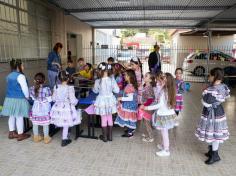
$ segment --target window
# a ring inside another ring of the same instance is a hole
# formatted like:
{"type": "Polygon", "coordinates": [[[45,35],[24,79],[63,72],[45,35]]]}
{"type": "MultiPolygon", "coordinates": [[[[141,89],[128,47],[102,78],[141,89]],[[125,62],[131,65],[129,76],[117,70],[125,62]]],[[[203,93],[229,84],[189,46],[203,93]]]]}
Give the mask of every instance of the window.
{"type": "Polygon", "coordinates": [[[29,59],[47,58],[48,53],[51,49],[51,28],[50,17],[48,9],[44,6],[40,4],[35,1],[27,0],[18,0],[20,1],[12,0],[0,0],[0,1],[4,3],[0,4],[0,61],[7,61],[12,58],[21,58],[26,60],[29,59]],[[19,3],[18,5],[15,3],[19,3]],[[19,9],[17,8],[19,5],[19,9]],[[19,13],[19,19],[18,15],[19,13]]]}
{"type": "Polygon", "coordinates": [[[206,53],[200,53],[196,55],[195,58],[196,59],[207,59],[207,57],[206,53]]]}

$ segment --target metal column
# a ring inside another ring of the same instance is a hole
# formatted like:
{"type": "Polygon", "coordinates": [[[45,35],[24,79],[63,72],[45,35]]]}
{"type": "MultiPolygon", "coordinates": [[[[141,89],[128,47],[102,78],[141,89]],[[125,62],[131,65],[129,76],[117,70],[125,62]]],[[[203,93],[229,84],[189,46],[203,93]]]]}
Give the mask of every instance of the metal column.
{"type": "Polygon", "coordinates": [[[212,37],[212,31],[207,31],[208,41],[208,51],[207,64],[207,68],[205,76],[207,78],[205,80],[207,81],[208,80],[209,70],[209,65],[210,55],[212,48],[212,41],[211,43],[212,37]]]}
{"type": "Polygon", "coordinates": [[[95,41],[95,29],[93,26],[92,31],[92,44],[91,42],[92,46],[92,64],[95,64],[95,44],[96,46],[95,41]]]}

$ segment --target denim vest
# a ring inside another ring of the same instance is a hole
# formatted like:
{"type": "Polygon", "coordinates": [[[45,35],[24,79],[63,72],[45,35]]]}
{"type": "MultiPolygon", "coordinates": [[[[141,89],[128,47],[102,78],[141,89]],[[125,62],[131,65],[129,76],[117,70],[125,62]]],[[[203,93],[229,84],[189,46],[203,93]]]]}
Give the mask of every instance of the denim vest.
{"type": "Polygon", "coordinates": [[[11,98],[25,98],[24,94],[19,83],[18,84],[17,78],[21,73],[14,71],[12,72],[8,75],[6,79],[7,79],[7,88],[6,97],[11,98]]]}
{"type": "Polygon", "coordinates": [[[52,62],[53,62],[57,63],[61,65],[61,59],[59,54],[54,51],[53,51],[49,53],[48,57],[47,66],[47,70],[53,71],[54,72],[58,72],[59,69],[57,65],[52,64],[52,62]]]}

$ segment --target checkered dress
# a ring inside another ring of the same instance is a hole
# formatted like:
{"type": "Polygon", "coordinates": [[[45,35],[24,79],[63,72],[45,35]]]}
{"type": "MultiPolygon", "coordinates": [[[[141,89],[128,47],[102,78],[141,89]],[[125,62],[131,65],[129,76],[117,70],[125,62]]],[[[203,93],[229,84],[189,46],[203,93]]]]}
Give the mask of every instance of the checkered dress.
{"type": "Polygon", "coordinates": [[[32,108],[32,110],[30,114],[30,118],[33,124],[38,125],[46,125],[50,124],[50,118],[49,114],[51,109],[51,91],[49,87],[42,87],[39,89],[39,93],[37,97],[36,98],[35,92],[35,88],[34,86],[30,88],[30,96],[33,100],[34,102],[32,108]]]}

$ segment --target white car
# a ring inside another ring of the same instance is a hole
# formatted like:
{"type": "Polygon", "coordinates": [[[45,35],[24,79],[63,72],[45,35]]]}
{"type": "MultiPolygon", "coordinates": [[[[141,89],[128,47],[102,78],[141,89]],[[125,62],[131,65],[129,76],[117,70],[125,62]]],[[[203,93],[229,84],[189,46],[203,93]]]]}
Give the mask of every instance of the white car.
{"type": "MultiPolygon", "coordinates": [[[[207,66],[208,62],[207,61],[208,57],[208,53],[206,52],[197,52],[199,53],[194,52],[190,54],[184,59],[183,66],[183,70],[191,73],[197,76],[202,76],[206,74],[207,70],[207,66]]],[[[227,67],[236,67],[236,59],[231,56],[219,51],[213,51],[210,53],[209,64],[209,70],[210,70],[217,67],[224,69],[227,67]]]]}

